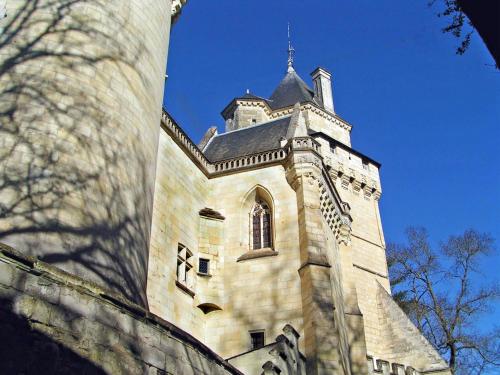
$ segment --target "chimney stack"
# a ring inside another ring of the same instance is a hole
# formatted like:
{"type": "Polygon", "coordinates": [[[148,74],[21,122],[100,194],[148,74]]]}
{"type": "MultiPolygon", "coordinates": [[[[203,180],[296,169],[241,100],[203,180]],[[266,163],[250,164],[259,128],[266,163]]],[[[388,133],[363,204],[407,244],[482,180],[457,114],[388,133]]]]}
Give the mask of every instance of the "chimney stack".
{"type": "Polygon", "coordinates": [[[331,77],[331,73],[320,67],[317,67],[311,74],[313,80],[314,86],[315,97],[319,102],[323,104],[324,108],[328,111],[335,113],[334,110],[332,88],[331,77]]]}

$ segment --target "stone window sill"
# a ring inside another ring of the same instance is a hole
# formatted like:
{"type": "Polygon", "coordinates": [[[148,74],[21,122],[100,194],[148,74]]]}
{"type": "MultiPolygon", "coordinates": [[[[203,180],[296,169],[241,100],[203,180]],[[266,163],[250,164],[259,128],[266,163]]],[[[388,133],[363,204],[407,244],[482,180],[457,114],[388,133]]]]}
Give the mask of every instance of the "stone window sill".
{"type": "Polygon", "coordinates": [[[263,248],[261,249],[251,250],[240,256],[237,260],[237,262],[253,259],[272,256],[276,256],[278,255],[278,251],[276,251],[271,248],[263,248]]]}
{"type": "Polygon", "coordinates": [[[177,287],[187,294],[194,298],[195,294],[195,292],[193,291],[185,285],[181,283],[178,281],[175,282],[175,283],[177,287]]]}
{"type": "Polygon", "coordinates": [[[197,275],[201,277],[207,277],[209,278],[213,276],[211,274],[201,273],[202,272],[197,272],[197,275]]]}

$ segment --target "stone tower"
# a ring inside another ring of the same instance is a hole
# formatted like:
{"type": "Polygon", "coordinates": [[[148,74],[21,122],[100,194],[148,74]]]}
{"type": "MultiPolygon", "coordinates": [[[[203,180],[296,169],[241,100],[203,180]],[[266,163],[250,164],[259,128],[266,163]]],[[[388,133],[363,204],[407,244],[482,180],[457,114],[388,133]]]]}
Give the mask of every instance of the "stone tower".
{"type": "MultiPolygon", "coordinates": [[[[49,1],[9,0],[6,7],[6,16],[1,20],[0,51],[0,164],[0,241],[72,273],[119,292],[143,306],[147,305],[145,292],[152,204],[159,128],[172,9],[172,0],[71,0],[49,1]]],[[[174,4],[175,11],[180,4],[174,4]]]]}

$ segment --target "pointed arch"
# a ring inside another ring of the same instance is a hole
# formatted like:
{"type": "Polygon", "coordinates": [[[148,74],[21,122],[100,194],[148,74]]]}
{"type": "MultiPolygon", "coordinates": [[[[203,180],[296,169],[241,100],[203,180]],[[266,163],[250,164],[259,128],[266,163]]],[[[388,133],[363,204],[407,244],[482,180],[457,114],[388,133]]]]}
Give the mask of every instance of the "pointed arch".
{"type": "Polygon", "coordinates": [[[270,249],[274,248],[274,214],[275,210],[273,198],[269,190],[261,185],[256,185],[244,196],[242,208],[243,217],[247,218],[244,232],[249,240],[243,241],[248,243],[249,250],[270,249]]]}

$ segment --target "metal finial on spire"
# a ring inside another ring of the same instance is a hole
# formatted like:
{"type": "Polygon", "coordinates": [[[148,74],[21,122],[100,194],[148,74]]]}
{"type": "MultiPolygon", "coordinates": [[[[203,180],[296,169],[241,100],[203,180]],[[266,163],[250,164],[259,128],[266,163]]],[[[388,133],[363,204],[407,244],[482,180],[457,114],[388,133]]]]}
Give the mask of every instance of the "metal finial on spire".
{"type": "Polygon", "coordinates": [[[290,23],[288,23],[288,67],[287,71],[289,72],[294,70],[293,66],[294,58],[295,51],[291,43],[290,30],[290,23]]]}

